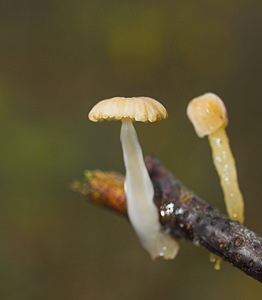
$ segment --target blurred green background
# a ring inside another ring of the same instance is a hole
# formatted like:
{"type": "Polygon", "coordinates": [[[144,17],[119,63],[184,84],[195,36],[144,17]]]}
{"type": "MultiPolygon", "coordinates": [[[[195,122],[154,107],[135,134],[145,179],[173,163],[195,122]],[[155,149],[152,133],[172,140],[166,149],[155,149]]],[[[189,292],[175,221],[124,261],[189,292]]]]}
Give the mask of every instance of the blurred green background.
{"type": "Polygon", "coordinates": [[[207,139],[198,139],[185,114],[187,104],[190,99],[209,91],[217,93],[226,103],[230,119],[228,131],[238,167],[240,183],[246,202],[246,226],[261,234],[262,225],[261,208],[262,86],[261,82],[262,62],[262,1],[254,0],[145,1],[103,0],[92,1],[44,0],[0,0],[0,129],[1,135],[0,158],[0,300],[49,299],[79,300],[88,299],[233,299],[261,299],[261,285],[225,262],[220,272],[213,271],[207,251],[181,241],[181,249],[175,261],[152,261],[141,247],[130,225],[121,217],[87,203],[78,195],[70,191],[69,184],[76,178],[82,178],[84,169],[95,169],[124,171],[119,135],[120,124],[116,122],[95,124],[87,121],[87,113],[98,100],[115,96],[150,96],[162,102],[169,111],[169,120],[154,124],[137,124],[136,128],[145,154],[154,153],[190,188],[221,210],[225,211],[218,179],[212,163],[207,139]]]}

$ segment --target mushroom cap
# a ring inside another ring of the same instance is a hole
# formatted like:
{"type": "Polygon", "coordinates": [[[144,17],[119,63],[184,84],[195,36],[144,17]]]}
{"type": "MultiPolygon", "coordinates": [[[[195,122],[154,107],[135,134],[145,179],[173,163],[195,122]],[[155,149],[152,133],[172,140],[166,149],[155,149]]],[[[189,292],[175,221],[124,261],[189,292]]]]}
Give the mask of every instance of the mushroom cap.
{"type": "Polygon", "coordinates": [[[94,122],[105,119],[110,120],[119,120],[127,118],[131,119],[135,121],[146,122],[155,122],[167,118],[167,112],[164,106],[156,100],[148,97],[132,97],[128,98],[122,97],[114,97],[114,98],[102,100],[95,105],[89,113],[88,116],[89,119],[94,122]]]}
{"type": "Polygon", "coordinates": [[[194,99],[193,98],[188,105],[187,109],[187,113],[188,117],[193,124],[196,132],[199,137],[203,137],[212,133],[216,131],[218,128],[227,126],[228,121],[226,108],[222,100],[216,95],[212,93],[207,93],[194,99]]]}

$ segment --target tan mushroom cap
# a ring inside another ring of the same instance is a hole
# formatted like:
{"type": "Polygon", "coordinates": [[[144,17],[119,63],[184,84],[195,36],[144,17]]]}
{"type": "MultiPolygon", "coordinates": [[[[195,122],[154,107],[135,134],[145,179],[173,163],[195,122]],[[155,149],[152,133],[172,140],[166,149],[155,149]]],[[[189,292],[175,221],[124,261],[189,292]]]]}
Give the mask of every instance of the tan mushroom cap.
{"type": "Polygon", "coordinates": [[[212,93],[207,93],[203,95],[193,99],[188,105],[187,109],[187,113],[188,117],[193,124],[196,132],[199,137],[203,137],[210,134],[214,132],[219,128],[227,126],[228,121],[226,108],[222,100],[216,95],[212,93]]]}
{"type": "Polygon", "coordinates": [[[137,121],[144,122],[155,122],[167,118],[167,112],[164,106],[156,100],[148,97],[132,97],[128,98],[122,97],[114,97],[114,98],[102,100],[95,105],[89,113],[88,116],[89,119],[94,122],[105,119],[112,120],[119,120],[127,118],[137,121]]]}

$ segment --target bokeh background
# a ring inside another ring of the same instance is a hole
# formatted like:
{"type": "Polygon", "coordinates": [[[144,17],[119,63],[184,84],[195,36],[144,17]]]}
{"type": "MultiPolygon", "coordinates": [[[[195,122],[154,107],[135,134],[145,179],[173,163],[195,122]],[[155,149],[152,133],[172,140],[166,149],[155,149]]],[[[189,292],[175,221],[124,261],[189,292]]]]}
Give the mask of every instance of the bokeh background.
{"type": "Polygon", "coordinates": [[[98,100],[115,96],[151,96],[161,101],[168,109],[170,119],[156,124],[137,124],[136,128],[145,154],[153,153],[189,187],[215,206],[225,211],[218,179],[212,164],[209,146],[206,139],[198,139],[185,114],[187,104],[190,99],[209,91],[217,93],[226,103],[230,120],[228,131],[237,163],[241,188],[246,200],[246,226],[261,234],[262,221],[261,214],[262,92],[261,76],[262,68],[262,1],[254,0],[145,1],[105,0],[90,1],[48,0],[0,0],[0,188],[0,298],[4,300],[53,299],[73,300],[96,299],[261,299],[261,285],[225,262],[219,272],[213,270],[207,251],[186,242],[181,242],[181,249],[175,261],[152,261],[141,247],[129,224],[119,216],[87,203],[78,195],[70,191],[69,184],[76,178],[82,178],[84,169],[95,169],[124,171],[119,135],[120,127],[118,122],[94,124],[87,120],[87,113],[98,100]]]}

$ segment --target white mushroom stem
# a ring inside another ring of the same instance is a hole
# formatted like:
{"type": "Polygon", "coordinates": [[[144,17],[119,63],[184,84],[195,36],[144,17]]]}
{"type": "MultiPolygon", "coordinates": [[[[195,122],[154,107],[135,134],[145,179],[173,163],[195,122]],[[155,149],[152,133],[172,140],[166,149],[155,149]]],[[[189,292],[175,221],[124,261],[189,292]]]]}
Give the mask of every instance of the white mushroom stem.
{"type": "Polygon", "coordinates": [[[149,253],[153,259],[159,256],[161,256],[167,259],[173,259],[176,255],[179,247],[176,241],[174,240],[164,232],[163,232],[159,221],[159,217],[157,208],[153,202],[154,191],[152,183],[145,165],[141,148],[139,144],[136,132],[131,119],[122,119],[121,136],[121,140],[123,151],[125,167],[126,167],[125,192],[127,197],[128,215],[131,222],[143,246],[149,253]]]}
{"type": "Polygon", "coordinates": [[[220,178],[221,185],[224,193],[225,201],[227,210],[230,218],[240,222],[240,223],[244,223],[244,203],[242,195],[238,184],[237,173],[234,159],[229,145],[229,141],[226,133],[224,128],[219,128],[213,133],[208,136],[210,144],[212,149],[213,159],[214,163],[220,178]]]}

